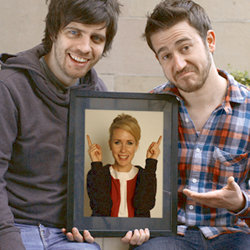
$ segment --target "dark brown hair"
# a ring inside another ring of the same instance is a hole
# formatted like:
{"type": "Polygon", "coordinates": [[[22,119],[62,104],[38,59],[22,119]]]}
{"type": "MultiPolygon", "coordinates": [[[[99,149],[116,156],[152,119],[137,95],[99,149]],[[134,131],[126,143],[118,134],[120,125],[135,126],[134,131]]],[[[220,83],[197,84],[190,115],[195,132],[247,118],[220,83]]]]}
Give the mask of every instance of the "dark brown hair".
{"type": "Polygon", "coordinates": [[[209,18],[205,11],[202,7],[191,0],[165,0],[157,4],[151,15],[148,15],[147,22],[144,35],[150,48],[154,51],[151,41],[151,36],[161,30],[170,28],[179,22],[183,21],[187,21],[192,27],[196,29],[204,42],[205,43],[207,35],[208,30],[212,29],[211,23],[209,18]]]}
{"type": "Polygon", "coordinates": [[[106,43],[104,49],[103,56],[111,47],[112,41],[117,31],[117,25],[118,17],[120,13],[120,6],[118,0],[46,0],[46,3],[50,2],[48,8],[48,13],[45,20],[46,24],[43,41],[43,43],[46,53],[49,53],[52,47],[53,41],[57,36],[59,31],[66,26],[71,22],[77,22],[85,24],[98,24],[105,23],[107,28],[106,35],[106,43]]]}

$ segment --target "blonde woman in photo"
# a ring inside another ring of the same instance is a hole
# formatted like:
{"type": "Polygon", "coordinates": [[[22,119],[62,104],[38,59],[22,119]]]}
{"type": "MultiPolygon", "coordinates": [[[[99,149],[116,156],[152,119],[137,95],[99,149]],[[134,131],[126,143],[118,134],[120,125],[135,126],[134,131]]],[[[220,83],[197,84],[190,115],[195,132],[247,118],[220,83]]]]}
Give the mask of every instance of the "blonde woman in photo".
{"type": "Polygon", "coordinates": [[[150,210],[155,206],[156,184],[156,173],[157,159],[160,153],[159,147],[162,137],[160,136],[157,142],[152,142],[147,151],[146,156],[146,163],[145,168],[133,165],[132,161],[138,148],[141,135],[141,129],[136,119],[128,114],[121,114],[114,119],[109,129],[110,136],[109,141],[109,146],[114,159],[114,163],[103,166],[102,159],[102,148],[97,144],[93,144],[88,134],[87,136],[89,151],[89,155],[91,159],[91,169],[88,173],[87,180],[87,187],[90,200],[90,206],[92,210],[92,216],[132,217],[150,217],[150,210]]]}

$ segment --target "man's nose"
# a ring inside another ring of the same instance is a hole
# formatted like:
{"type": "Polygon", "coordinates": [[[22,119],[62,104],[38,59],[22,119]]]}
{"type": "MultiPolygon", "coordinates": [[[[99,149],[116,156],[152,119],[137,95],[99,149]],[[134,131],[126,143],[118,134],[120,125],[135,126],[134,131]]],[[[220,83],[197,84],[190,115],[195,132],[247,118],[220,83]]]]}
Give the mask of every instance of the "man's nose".
{"type": "Polygon", "coordinates": [[[80,38],[77,45],[77,49],[81,51],[82,53],[86,54],[90,52],[91,50],[91,40],[88,36],[84,36],[80,38]]]}
{"type": "Polygon", "coordinates": [[[177,54],[175,55],[174,55],[173,59],[173,63],[176,70],[177,71],[181,71],[187,64],[184,56],[177,54]]]}

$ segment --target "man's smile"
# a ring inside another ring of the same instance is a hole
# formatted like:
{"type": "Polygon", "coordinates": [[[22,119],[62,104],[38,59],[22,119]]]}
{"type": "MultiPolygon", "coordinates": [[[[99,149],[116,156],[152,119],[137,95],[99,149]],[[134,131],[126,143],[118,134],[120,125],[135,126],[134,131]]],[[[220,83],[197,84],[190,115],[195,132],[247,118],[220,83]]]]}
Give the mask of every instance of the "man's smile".
{"type": "Polygon", "coordinates": [[[79,63],[86,63],[86,62],[90,60],[88,59],[74,55],[73,55],[69,53],[70,58],[79,63]]]}

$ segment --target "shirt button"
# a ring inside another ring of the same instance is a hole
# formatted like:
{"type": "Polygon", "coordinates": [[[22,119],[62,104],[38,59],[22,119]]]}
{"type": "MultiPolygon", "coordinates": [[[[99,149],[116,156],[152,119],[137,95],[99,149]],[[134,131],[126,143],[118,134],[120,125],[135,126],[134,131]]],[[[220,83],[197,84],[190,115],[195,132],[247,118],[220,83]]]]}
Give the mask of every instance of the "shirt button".
{"type": "Polygon", "coordinates": [[[190,210],[193,210],[194,208],[193,204],[192,206],[191,204],[189,207],[190,210]]]}
{"type": "Polygon", "coordinates": [[[196,150],[196,153],[200,153],[201,151],[198,147],[196,150]]]}
{"type": "Polygon", "coordinates": [[[185,118],[185,122],[188,123],[189,123],[189,119],[187,118],[185,118]]]}
{"type": "Polygon", "coordinates": [[[195,179],[192,179],[193,184],[194,183],[197,183],[197,179],[193,178],[195,179]]]}

